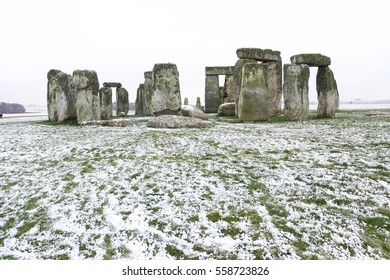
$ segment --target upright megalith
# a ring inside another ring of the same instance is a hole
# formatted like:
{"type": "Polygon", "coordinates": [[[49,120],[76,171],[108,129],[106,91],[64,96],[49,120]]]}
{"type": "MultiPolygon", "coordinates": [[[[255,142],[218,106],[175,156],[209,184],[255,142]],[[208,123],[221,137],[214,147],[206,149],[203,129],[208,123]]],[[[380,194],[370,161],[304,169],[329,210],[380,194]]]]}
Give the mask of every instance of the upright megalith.
{"type": "Polygon", "coordinates": [[[206,75],[205,82],[205,112],[208,113],[216,113],[218,109],[219,105],[223,103],[223,95],[222,97],[220,93],[219,80],[219,76],[217,75],[206,75]]]}
{"type": "Polygon", "coordinates": [[[92,70],[75,70],[73,73],[72,83],[76,91],[76,105],[77,119],[79,123],[84,121],[99,120],[100,118],[100,109],[99,88],[99,84],[98,77],[96,72],[92,70]]]}
{"type": "Polygon", "coordinates": [[[48,114],[49,120],[53,121],[57,121],[60,123],[69,120],[77,119],[75,103],[76,105],[76,92],[72,84],[72,76],[68,74],[62,72],[58,70],[50,70],[48,74],[48,114]]]}
{"type": "Polygon", "coordinates": [[[271,93],[268,87],[268,67],[266,64],[248,63],[243,66],[239,99],[238,118],[244,121],[251,121],[268,120],[272,116],[271,111],[271,93]]]}
{"type": "Polygon", "coordinates": [[[271,116],[275,116],[280,114],[282,110],[282,103],[283,87],[282,85],[283,83],[282,64],[281,60],[277,62],[267,62],[262,64],[267,65],[268,80],[268,84],[270,96],[270,104],[271,116]]]}
{"type": "Polygon", "coordinates": [[[196,102],[196,106],[197,108],[202,110],[201,102],[200,97],[197,97],[196,102]]]}
{"type": "Polygon", "coordinates": [[[185,98],[184,99],[184,105],[189,105],[189,102],[187,97],[185,98]]]}
{"type": "Polygon", "coordinates": [[[143,114],[146,116],[150,116],[153,114],[152,109],[152,103],[153,83],[152,79],[153,75],[153,72],[151,71],[146,71],[148,72],[144,72],[144,86],[143,105],[143,114]]]}
{"type": "Polygon", "coordinates": [[[152,106],[152,111],[154,115],[173,114],[179,114],[181,105],[181,99],[179,79],[179,73],[175,64],[169,63],[165,63],[163,64],[155,64],[153,70],[153,75],[152,96],[151,100],[152,106]]]}
{"type": "Polygon", "coordinates": [[[233,87],[234,89],[234,99],[236,104],[235,109],[235,115],[238,116],[239,99],[241,86],[242,78],[242,70],[245,64],[250,63],[256,63],[256,60],[250,59],[238,59],[234,67],[233,87]]]}
{"type": "Polygon", "coordinates": [[[235,102],[234,93],[234,84],[233,80],[234,76],[232,75],[227,75],[225,76],[224,87],[224,103],[228,103],[235,102]]]}
{"type": "Polygon", "coordinates": [[[137,90],[137,92],[135,104],[135,115],[139,115],[140,116],[144,115],[144,101],[145,103],[144,96],[144,84],[140,84],[137,90]]]}
{"type": "Polygon", "coordinates": [[[111,118],[113,115],[112,96],[112,91],[111,87],[101,87],[99,91],[100,102],[101,118],[102,120],[106,120],[111,118]]]}
{"type": "Polygon", "coordinates": [[[303,120],[307,118],[309,113],[309,104],[308,85],[310,73],[309,66],[305,64],[284,64],[284,83],[283,87],[284,107],[284,115],[287,119],[292,120],[303,120]]]}
{"type": "Polygon", "coordinates": [[[125,88],[121,87],[117,87],[116,90],[116,115],[118,116],[123,113],[125,114],[123,115],[127,115],[129,110],[129,96],[128,92],[125,88]]]}
{"type": "Polygon", "coordinates": [[[317,113],[318,117],[334,117],[339,106],[339,95],[337,87],[337,84],[332,71],[327,65],[323,67],[319,67],[317,72],[316,83],[318,102],[317,113]]]}
{"type": "Polygon", "coordinates": [[[56,93],[55,89],[56,85],[55,85],[53,80],[51,79],[54,77],[59,73],[62,71],[60,70],[52,69],[48,71],[47,76],[48,81],[47,84],[47,103],[48,117],[50,121],[56,121],[57,119],[56,98],[56,93]]]}

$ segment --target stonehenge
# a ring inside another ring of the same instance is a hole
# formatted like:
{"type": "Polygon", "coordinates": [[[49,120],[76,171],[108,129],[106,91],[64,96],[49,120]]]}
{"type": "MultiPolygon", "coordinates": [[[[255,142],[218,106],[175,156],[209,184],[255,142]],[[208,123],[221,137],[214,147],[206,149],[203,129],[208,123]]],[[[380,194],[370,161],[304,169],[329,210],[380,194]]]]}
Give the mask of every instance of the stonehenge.
{"type": "Polygon", "coordinates": [[[318,102],[317,117],[334,117],[339,105],[339,94],[333,72],[329,67],[331,59],[324,55],[313,53],[295,55],[290,58],[291,64],[282,65],[281,52],[268,49],[248,48],[239,48],[236,52],[238,59],[233,67],[206,67],[205,97],[206,103],[206,113],[214,113],[217,107],[224,105],[222,109],[217,111],[221,116],[226,115],[226,108],[232,109],[232,105],[225,106],[225,103],[235,103],[235,114],[241,121],[256,121],[265,120],[283,113],[288,120],[303,120],[308,117],[309,109],[309,90],[308,83],[310,75],[309,67],[318,67],[316,86],[318,102]],[[219,88],[219,82],[218,75],[226,75],[222,94],[219,88]],[[284,112],[282,112],[282,99],[284,99],[284,112]]]}
{"type": "Polygon", "coordinates": [[[92,70],[75,70],[72,75],[67,74],[59,70],[51,69],[47,75],[48,80],[47,89],[47,97],[48,119],[60,123],[77,120],[78,124],[92,121],[107,120],[113,117],[112,95],[112,91],[111,87],[116,87],[117,101],[117,116],[121,113],[126,115],[129,110],[129,102],[127,90],[123,88],[121,83],[111,82],[107,82],[103,83],[103,87],[99,89],[99,82],[97,73],[92,70]]]}
{"type": "MultiPolygon", "coordinates": [[[[331,59],[324,55],[316,53],[308,53],[295,55],[290,57],[290,63],[283,65],[280,52],[270,49],[248,48],[240,48],[236,50],[237,60],[233,66],[205,66],[205,106],[201,105],[200,96],[196,100],[196,106],[189,105],[189,99],[185,98],[182,107],[179,74],[176,64],[170,63],[156,63],[152,70],[144,72],[144,81],[137,87],[135,103],[135,115],[146,116],[177,115],[207,119],[206,113],[217,113],[221,116],[235,116],[241,121],[264,121],[282,113],[287,120],[306,120],[309,115],[309,89],[310,67],[317,67],[316,86],[318,103],[317,112],[317,117],[335,117],[339,104],[339,93],[333,71],[330,69],[331,59]],[[224,80],[223,87],[219,85],[221,76],[224,80]],[[282,98],[284,107],[282,111],[282,98]]],[[[75,70],[71,76],[59,70],[53,69],[47,73],[47,107],[49,120],[61,123],[74,120],[80,123],[97,123],[101,120],[111,120],[115,109],[117,116],[126,116],[129,112],[129,93],[120,82],[104,82],[103,87],[99,88],[99,81],[97,73],[92,70],[75,70]],[[116,88],[116,109],[113,104],[113,92],[112,88],[116,88]]]]}

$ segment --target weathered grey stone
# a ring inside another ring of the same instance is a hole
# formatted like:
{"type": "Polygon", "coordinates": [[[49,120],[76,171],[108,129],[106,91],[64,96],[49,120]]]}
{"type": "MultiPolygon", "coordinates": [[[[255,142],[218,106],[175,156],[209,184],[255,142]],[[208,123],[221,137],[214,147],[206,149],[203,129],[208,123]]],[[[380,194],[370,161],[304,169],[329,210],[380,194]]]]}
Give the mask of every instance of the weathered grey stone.
{"type": "Polygon", "coordinates": [[[242,73],[242,80],[239,98],[238,119],[245,121],[251,121],[268,120],[271,116],[271,96],[268,87],[268,68],[266,64],[248,63],[243,66],[242,73]]]}
{"type": "Polygon", "coordinates": [[[103,87],[99,89],[100,102],[101,118],[102,120],[106,120],[112,117],[113,115],[112,96],[112,91],[111,87],[103,87]]]}
{"type": "Polygon", "coordinates": [[[58,70],[50,70],[48,74],[49,79],[48,82],[48,93],[47,98],[48,104],[48,117],[50,121],[57,121],[61,123],[65,121],[75,119],[77,118],[75,105],[76,103],[76,93],[72,83],[72,76],[69,75],[58,70]]]}
{"type": "Polygon", "coordinates": [[[229,103],[225,103],[220,105],[218,109],[218,115],[221,116],[235,116],[235,102],[231,102],[229,103]]]}
{"type": "Polygon", "coordinates": [[[208,128],[214,126],[214,123],[209,121],[201,120],[196,118],[192,118],[174,115],[161,115],[161,116],[150,118],[147,123],[147,127],[158,128],[208,128]]]}
{"type": "Polygon", "coordinates": [[[317,115],[320,117],[334,117],[339,106],[339,93],[337,88],[337,84],[332,71],[329,67],[325,66],[326,67],[319,67],[317,72],[316,83],[318,100],[317,115]]]}
{"type": "Polygon", "coordinates": [[[122,87],[122,84],[118,82],[104,82],[103,85],[103,87],[115,87],[117,88],[122,87]]]}
{"type": "Polygon", "coordinates": [[[57,121],[60,123],[70,120],[77,120],[76,103],[76,92],[72,84],[72,76],[66,73],[60,72],[50,80],[54,80],[56,85],[56,101],[57,121]]]}
{"type": "Polygon", "coordinates": [[[189,102],[187,97],[185,98],[184,99],[184,105],[189,105],[189,102]]]}
{"type": "Polygon", "coordinates": [[[127,115],[129,110],[129,100],[128,91],[124,88],[120,87],[122,88],[116,88],[116,99],[117,105],[116,110],[116,114],[118,117],[118,114],[122,112],[126,114],[124,115],[127,115]]]}
{"type": "Polygon", "coordinates": [[[228,103],[235,102],[234,87],[234,80],[233,82],[234,76],[232,75],[227,75],[225,76],[224,87],[224,103],[228,103]]]}
{"type": "Polygon", "coordinates": [[[303,54],[295,55],[290,58],[291,63],[296,64],[306,64],[310,66],[320,67],[323,66],[327,66],[331,64],[331,60],[329,57],[319,54],[311,53],[309,54],[303,54]]]}
{"type": "Polygon", "coordinates": [[[310,73],[309,66],[305,64],[298,65],[290,64],[284,64],[284,83],[283,87],[284,107],[284,115],[287,119],[292,120],[303,120],[307,118],[309,113],[309,103],[308,88],[308,84],[310,73]]]}
{"type": "Polygon", "coordinates": [[[219,79],[218,75],[207,75],[205,79],[205,112],[208,113],[217,113],[219,105],[223,103],[223,96],[221,96],[220,92],[219,83],[219,79]]]}
{"type": "Polygon", "coordinates": [[[92,105],[95,100],[93,97],[93,90],[91,89],[80,89],[82,90],[77,90],[76,103],[77,120],[79,124],[80,123],[86,121],[97,120],[93,118],[93,116],[97,114],[93,112],[93,108],[97,108],[96,107],[92,105]]]}
{"type": "Polygon", "coordinates": [[[137,90],[137,94],[135,104],[135,115],[144,115],[144,84],[140,84],[137,90]]]}
{"type": "Polygon", "coordinates": [[[201,110],[202,110],[201,102],[200,97],[197,97],[196,102],[196,107],[201,110]]]}
{"type": "Polygon", "coordinates": [[[76,105],[77,121],[80,123],[84,121],[99,120],[100,118],[100,110],[99,87],[99,83],[96,71],[88,70],[75,70],[73,73],[72,83],[75,88],[76,92],[76,105]]]}
{"type": "Polygon", "coordinates": [[[175,64],[168,63],[166,64],[155,64],[153,70],[153,91],[151,100],[152,104],[152,108],[153,114],[157,115],[164,114],[168,112],[174,114],[178,114],[181,106],[181,99],[179,79],[179,73],[175,64]]]}
{"type": "Polygon", "coordinates": [[[145,116],[149,116],[153,115],[152,106],[153,83],[152,80],[153,73],[152,71],[148,71],[144,73],[145,82],[144,80],[144,100],[143,98],[144,104],[143,111],[145,116]]]}
{"type": "Polygon", "coordinates": [[[277,61],[279,62],[272,62],[264,63],[268,68],[268,85],[270,96],[271,96],[270,103],[271,116],[275,116],[281,113],[282,107],[282,81],[283,77],[282,70],[282,66],[281,61],[277,61]]]}
{"type": "Polygon", "coordinates": [[[241,84],[242,76],[242,69],[245,64],[250,63],[256,63],[256,60],[250,59],[238,59],[235,65],[235,67],[233,79],[234,95],[234,99],[236,104],[235,109],[236,110],[235,115],[238,116],[239,97],[240,93],[241,84]]]}
{"type": "Polygon", "coordinates": [[[127,118],[119,118],[117,119],[105,120],[85,121],[81,122],[80,125],[83,126],[101,126],[120,127],[126,127],[131,126],[134,124],[132,120],[127,118]]]}
{"type": "Polygon", "coordinates": [[[243,59],[252,59],[257,61],[268,62],[276,62],[281,60],[280,53],[279,51],[274,51],[269,49],[249,48],[238,48],[236,52],[238,58],[243,59]]]}
{"type": "Polygon", "coordinates": [[[53,80],[51,83],[51,79],[61,72],[60,70],[52,69],[48,71],[47,76],[48,81],[47,84],[47,101],[48,119],[51,121],[57,121],[56,98],[56,94],[55,87],[56,89],[56,84],[53,80]]]}
{"type": "Polygon", "coordinates": [[[215,67],[205,67],[205,71],[206,75],[233,75],[234,73],[234,66],[217,66],[215,67]]]}
{"type": "Polygon", "coordinates": [[[181,108],[180,113],[182,116],[196,118],[204,120],[208,120],[208,118],[206,114],[200,109],[190,105],[182,105],[181,108]]]}
{"type": "Polygon", "coordinates": [[[98,95],[99,88],[99,84],[98,77],[96,72],[92,70],[75,70],[73,73],[73,77],[72,82],[76,90],[76,91],[85,89],[89,89],[92,90],[93,95],[98,95]]]}

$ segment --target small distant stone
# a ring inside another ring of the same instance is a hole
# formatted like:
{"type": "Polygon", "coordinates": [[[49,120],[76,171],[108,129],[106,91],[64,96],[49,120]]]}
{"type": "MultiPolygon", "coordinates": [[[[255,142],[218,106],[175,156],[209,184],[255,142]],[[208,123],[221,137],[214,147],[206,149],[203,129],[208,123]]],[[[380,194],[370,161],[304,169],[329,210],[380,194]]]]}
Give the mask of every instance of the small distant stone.
{"type": "Polygon", "coordinates": [[[313,53],[315,54],[300,54],[292,56],[290,59],[292,64],[306,64],[310,66],[318,67],[327,66],[331,64],[331,58],[321,54],[317,54],[313,53]]]}
{"type": "Polygon", "coordinates": [[[213,122],[192,118],[174,115],[162,115],[160,116],[151,118],[148,120],[147,127],[156,128],[209,128],[214,126],[213,122]]]}
{"type": "Polygon", "coordinates": [[[235,116],[235,102],[231,102],[233,103],[225,103],[220,105],[218,109],[218,115],[221,116],[235,116]]]}
{"type": "Polygon", "coordinates": [[[368,116],[390,116],[390,111],[371,111],[373,112],[369,112],[364,115],[368,116]]]}

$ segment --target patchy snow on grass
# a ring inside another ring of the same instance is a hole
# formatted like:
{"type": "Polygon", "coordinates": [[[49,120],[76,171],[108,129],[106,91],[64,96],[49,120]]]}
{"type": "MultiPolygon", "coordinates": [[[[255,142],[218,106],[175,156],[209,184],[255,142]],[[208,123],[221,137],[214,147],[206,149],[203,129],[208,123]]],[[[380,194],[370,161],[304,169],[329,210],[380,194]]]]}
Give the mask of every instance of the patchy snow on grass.
{"type": "Polygon", "coordinates": [[[146,128],[146,121],[137,121],[135,126],[127,128],[62,126],[36,121],[10,121],[0,123],[0,218],[0,259],[390,259],[390,120],[385,117],[368,118],[360,111],[339,112],[337,119],[312,119],[301,122],[230,123],[222,119],[216,119],[216,126],[208,129],[177,129],[171,130],[146,128]]]}

